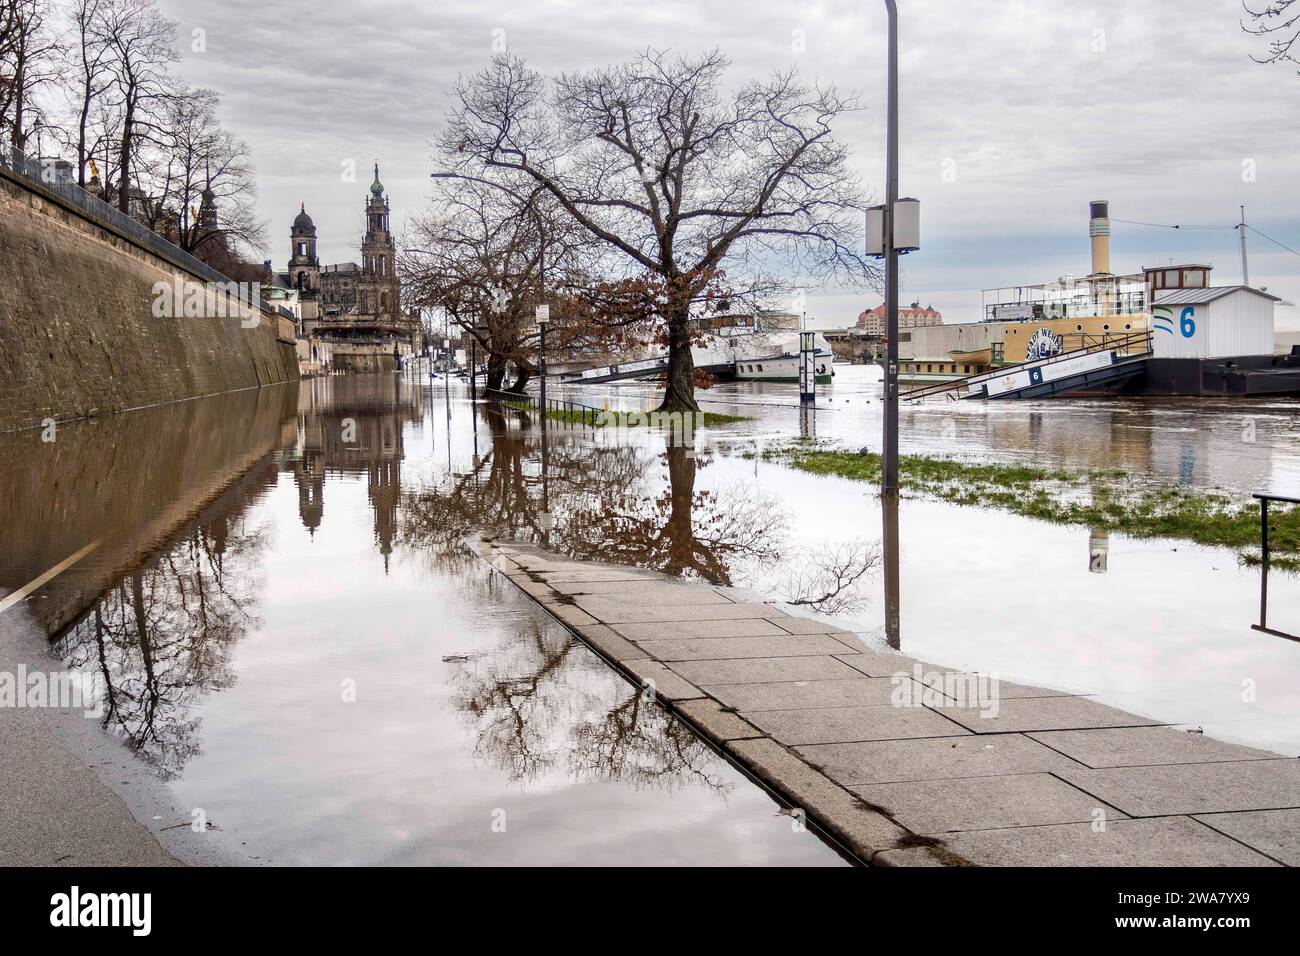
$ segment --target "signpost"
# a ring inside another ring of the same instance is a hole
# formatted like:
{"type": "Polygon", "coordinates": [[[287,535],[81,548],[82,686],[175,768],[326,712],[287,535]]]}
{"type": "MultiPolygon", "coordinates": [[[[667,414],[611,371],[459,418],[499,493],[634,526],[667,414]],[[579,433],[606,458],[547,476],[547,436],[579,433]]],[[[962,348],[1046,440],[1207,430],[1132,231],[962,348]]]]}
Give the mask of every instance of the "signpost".
{"type": "Polygon", "coordinates": [[[800,333],[800,371],[799,375],[801,403],[815,403],[815,384],[816,378],[815,355],[815,333],[805,331],[800,333]]]}

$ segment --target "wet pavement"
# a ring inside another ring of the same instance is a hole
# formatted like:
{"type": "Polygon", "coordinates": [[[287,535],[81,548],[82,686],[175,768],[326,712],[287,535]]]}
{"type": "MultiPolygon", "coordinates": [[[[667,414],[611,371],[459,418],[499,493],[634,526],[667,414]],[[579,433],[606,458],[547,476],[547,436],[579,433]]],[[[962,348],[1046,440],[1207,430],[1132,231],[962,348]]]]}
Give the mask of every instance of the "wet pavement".
{"type": "Polygon", "coordinates": [[[535,546],[485,540],[479,547],[492,564],[660,700],[734,755],[866,862],[895,866],[1267,866],[1300,864],[1300,763],[1273,753],[1230,745],[1055,689],[1005,683],[990,675],[963,673],[871,646],[851,632],[788,613],[760,595],[657,575],[631,576],[618,564],[570,560],[535,546]]]}
{"type": "MultiPolygon", "coordinates": [[[[477,532],[544,545],[555,552],[797,599],[814,591],[827,557],[877,546],[881,512],[870,488],[744,457],[768,439],[810,432],[848,447],[879,446],[878,388],[869,369],[849,369],[825,392],[816,416],[801,416],[788,387],[732,385],[710,391],[708,408],[752,417],[706,433],[694,455],[646,432],[551,427],[544,464],[537,430],[527,413],[470,404],[464,383],[361,376],[318,380],[63,426],[54,444],[34,433],[0,436],[4,485],[0,589],[17,589],[93,542],[96,548],[22,603],[65,662],[106,674],[116,696],[107,722],[185,806],[199,808],[258,859],[278,863],[841,863],[831,849],[794,827],[771,800],[681,723],[643,702],[634,688],[462,545],[477,532]]],[[[1250,630],[1258,614],[1259,576],[1227,550],[1111,536],[1105,574],[1093,571],[1088,530],[929,501],[905,500],[902,506],[902,650],[917,658],[1094,695],[1097,701],[1234,742],[1300,754],[1300,645],[1250,630]]],[[[1300,483],[1300,445],[1294,405],[1163,402],[905,407],[904,451],[952,451],[974,458],[1116,468],[1191,487],[1286,490],[1300,483]]],[[[884,648],[878,578],[868,573],[827,618],[884,648]]],[[[1273,574],[1269,623],[1300,632],[1299,579],[1273,574]]],[[[597,406],[647,407],[649,388],[556,389],[597,406]]]]}

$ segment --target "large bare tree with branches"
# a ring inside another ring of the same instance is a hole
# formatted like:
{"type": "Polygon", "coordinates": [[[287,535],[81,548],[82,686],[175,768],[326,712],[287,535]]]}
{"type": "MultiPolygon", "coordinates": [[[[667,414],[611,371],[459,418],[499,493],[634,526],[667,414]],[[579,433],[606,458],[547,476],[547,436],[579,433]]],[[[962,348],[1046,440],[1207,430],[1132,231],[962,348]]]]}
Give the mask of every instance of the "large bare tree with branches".
{"type": "Polygon", "coordinates": [[[258,249],[264,243],[264,229],[255,212],[255,182],[247,145],[221,126],[216,114],[219,98],[213,90],[198,88],[171,97],[162,119],[150,177],[156,207],[167,209],[173,220],[161,226],[150,224],[183,249],[209,262],[211,253],[258,249]],[[219,221],[215,226],[203,218],[200,211],[208,201],[220,210],[219,221]]]}
{"type": "Polygon", "coordinates": [[[399,263],[407,299],[415,306],[443,309],[454,323],[476,341],[487,361],[487,382],[489,389],[501,389],[510,364],[517,372],[510,390],[520,390],[536,369],[534,357],[537,332],[533,319],[535,307],[549,291],[563,285],[565,274],[574,268],[574,254],[581,237],[554,214],[538,193],[519,195],[480,180],[440,179],[431,208],[415,220],[399,263]]]}
{"type": "Polygon", "coordinates": [[[484,180],[441,176],[432,205],[410,228],[400,264],[407,299],[412,305],[439,308],[478,345],[487,360],[487,387],[501,390],[510,367],[516,372],[508,390],[518,392],[538,370],[535,307],[545,300],[552,314],[547,340],[556,351],[570,354],[611,350],[644,344],[647,330],[644,315],[628,305],[629,293],[618,284],[601,281],[601,245],[558,207],[553,197],[538,188],[522,195],[484,180]]]}
{"type": "Polygon", "coordinates": [[[43,115],[39,100],[39,92],[43,87],[53,84],[58,76],[59,45],[52,26],[48,21],[46,4],[39,0],[0,0],[0,139],[8,139],[18,150],[26,150],[28,139],[43,125],[43,115]]]}
{"type": "Polygon", "coordinates": [[[154,137],[161,140],[160,120],[175,91],[175,81],[168,68],[178,57],[175,41],[175,22],[162,15],[154,5],[154,0],[118,0],[104,11],[99,21],[100,40],[110,50],[109,65],[120,110],[117,150],[118,207],[121,211],[129,213],[132,189],[135,184],[135,161],[141,149],[141,141],[154,137]]]}
{"type": "Polygon", "coordinates": [[[69,13],[71,24],[65,55],[70,74],[66,81],[67,91],[75,113],[75,127],[69,138],[77,156],[77,183],[84,188],[87,184],[88,161],[102,144],[95,136],[96,114],[103,115],[104,100],[113,86],[110,69],[111,45],[103,27],[105,15],[115,0],[75,0],[69,13]]]}
{"type": "Polygon", "coordinates": [[[736,297],[758,297],[779,292],[792,276],[830,278],[850,286],[872,281],[876,272],[861,250],[861,211],[867,200],[831,127],[835,120],[858,106],[855,97],[799,81],[794,71],[780,71],[726,94],[722,85],[728,62],[717,50],[691,59],[649,49],[623,65],[559,75],[551,82],[513,55],[498,55],[483,71],[457,81],[452,112],[437,144],[454,175],[520,193],[538,188],[583,229],[621,255],[627,274],[650,274],[659,284],[670,365],[662,409],[695,411],[691,311],[724,271],[736,297]]]}

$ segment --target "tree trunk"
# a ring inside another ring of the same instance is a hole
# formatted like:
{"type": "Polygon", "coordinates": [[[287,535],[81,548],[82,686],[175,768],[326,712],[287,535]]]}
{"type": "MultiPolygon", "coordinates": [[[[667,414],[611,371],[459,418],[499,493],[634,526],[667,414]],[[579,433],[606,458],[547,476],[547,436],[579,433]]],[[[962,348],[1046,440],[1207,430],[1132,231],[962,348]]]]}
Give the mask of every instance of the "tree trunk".
{"type": "Polygon", "coordinates": [[[13,134],[12,141],[15,148],[20,152],[25,152],[27,135],[24,130],[25,94],[26,79],[25,74],[25,63],[23,55],[19,52],[17,65],[13,78],[13,134]]]}
{"type": "Polygon", "coordinates": [[[128,97],[123,123],[119,162],[119,196],[118,209],[125,214],[130,214],[130,167],[134,118],[134,102],[128,97]]]}
{"type": "Polygon", "coordinates": [[[668,321],[669,347],[667,378],[664,396],[659,411],[696,412],[699,408],[694,396],[694,372],[689,321],[689,307],[684,306],[670,306],[668,321]]]}
{"type": "Polygon", "coordinates": [[[87,130],[92,97],[92,81],[88,76],[84,81],[81,109],[78,120],[78,138],[77,147],[78,169],[77,178],[78,186],[84,189],[86,185],[87,147],[87,130]]]}
{"type": "Polygon", "coordinates": [[[498,392],[502,389],[505,373],[505,364],[502,358],[496,353],[489,353],[487,365],[486,386],[489,392],[498,392]]]}

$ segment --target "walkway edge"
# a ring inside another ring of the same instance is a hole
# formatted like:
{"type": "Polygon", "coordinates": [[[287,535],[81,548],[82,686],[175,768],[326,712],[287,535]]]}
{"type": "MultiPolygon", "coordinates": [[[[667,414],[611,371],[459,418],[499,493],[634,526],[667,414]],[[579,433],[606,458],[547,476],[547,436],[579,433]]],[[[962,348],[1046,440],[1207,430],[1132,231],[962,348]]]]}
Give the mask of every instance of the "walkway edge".
{"type": "MultiPolygon", "coordinates": [[[[935,842],[917,836],[828,777],[812,765],[735,714],[586,612],[572,605],[570,598],[516,561],[489,538],[468,539],[468,545],[635,686],[652,689],[658,702],[772,791],[781,796],[862,863],[877,866],[966,866],[969,862],[935,842]]],[[[673,580],[668,575],[656,575],[664,581],[673,580]]]]}

